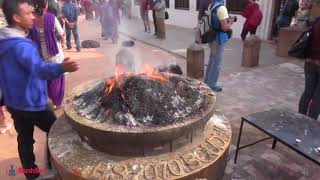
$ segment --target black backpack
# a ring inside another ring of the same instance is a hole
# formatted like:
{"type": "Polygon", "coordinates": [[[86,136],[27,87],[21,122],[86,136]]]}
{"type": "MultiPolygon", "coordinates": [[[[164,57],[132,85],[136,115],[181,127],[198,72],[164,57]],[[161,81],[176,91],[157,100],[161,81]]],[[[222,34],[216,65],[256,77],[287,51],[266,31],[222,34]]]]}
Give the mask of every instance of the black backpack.
{"type": "Polygon", "coordinates": [[[216,17],[216,12],[218,8],[222,6],[222,3],[221,5],[213,6],[214,2],[213,0],[213,3],[210,4],[207,11],[206,11],[204,16],[199,21],[197,25],[198,26],[194,28],[196,36],[196,43],[202,44],[206,44],[212,41],[218,31],[219,28],[215,27],[217,25],[212,24],[213,13],[213,11],[216,17]]]}

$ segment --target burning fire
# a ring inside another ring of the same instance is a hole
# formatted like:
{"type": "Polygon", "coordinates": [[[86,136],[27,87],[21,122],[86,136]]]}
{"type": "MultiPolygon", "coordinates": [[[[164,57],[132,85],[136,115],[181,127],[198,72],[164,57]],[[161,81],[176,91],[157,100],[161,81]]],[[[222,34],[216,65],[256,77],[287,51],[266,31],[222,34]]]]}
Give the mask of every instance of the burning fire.
{"type": "Polygon", "coordinates": [[[105,91],[106,93],[110,94],[114,89],[117,84],[119,85],[123,83],[123,79],[124,80],[128,77],[134,75],[141,74],[152,80],[159,81],[162,83],[169,81],[160,73],[154,69],[154,68],[147,64],[144,64],[142,71],[141,71],[138,73],[129,72],[125,72],[121,66],[121,64],[117,64],[115,70],[115,77],[111,79],[108,79],[107,82],[108,85],[105,91]]]}

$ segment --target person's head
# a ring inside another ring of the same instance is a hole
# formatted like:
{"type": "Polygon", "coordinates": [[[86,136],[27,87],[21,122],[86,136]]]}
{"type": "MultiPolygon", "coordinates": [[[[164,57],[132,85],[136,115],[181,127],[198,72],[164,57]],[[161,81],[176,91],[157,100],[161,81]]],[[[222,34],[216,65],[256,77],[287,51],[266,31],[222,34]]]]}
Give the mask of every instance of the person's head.
{"type": "Polygon", "coordinates": [[[24,30],[31,28],[33,24],[33,20],[34,18],[31,6],[29,5],[28,0],[4,0],[3,4],[2,5],[2,9],[5,16],[7,22],[9,26],[20,26],[18,27],[24,30]]]}
{"type": "Polygon", "coordinates": [[[41,16],[43,15],[46,10],[47,12],[48,6],[48,0],[34,0],[33,6],[34,4],[34,10],[37,15],[41,16]]]}

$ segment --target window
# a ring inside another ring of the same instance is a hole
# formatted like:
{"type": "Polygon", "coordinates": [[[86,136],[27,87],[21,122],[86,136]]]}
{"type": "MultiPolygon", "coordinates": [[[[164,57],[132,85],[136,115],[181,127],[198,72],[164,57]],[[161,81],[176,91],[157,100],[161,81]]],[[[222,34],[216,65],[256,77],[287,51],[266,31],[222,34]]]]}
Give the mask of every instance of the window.
{"type": "Polygon", "coordinates": [[[165,0],[166,6],[166,8],[170,8],[170,0],[165,0]]]}
{"type": "Polygon", "coordinates": [[[234,13],[241,13],[243,9],[244,9],[248,2],[248,0],[227,0],[226,3],[228,11],[234,13]]]}
{"type": "Polygon", "coordinates": [[[190,5],[189,0],[175,0],[175,9],[188,10],[190,9],[190,5]]]}

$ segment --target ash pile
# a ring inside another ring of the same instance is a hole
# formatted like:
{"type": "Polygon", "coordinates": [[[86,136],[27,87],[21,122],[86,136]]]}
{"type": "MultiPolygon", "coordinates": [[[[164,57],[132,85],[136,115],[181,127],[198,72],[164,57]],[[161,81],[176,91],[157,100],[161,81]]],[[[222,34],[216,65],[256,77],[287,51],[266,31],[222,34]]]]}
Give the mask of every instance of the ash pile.
{"type": "Polygon", "coordinates": [[[79,114],[93,122],[100,123],[113,123],[130,127],[145,126],[164,126],[173,124],[187,119],[202,112],[206,106],[207,94],[208,92],[200,86],[199,82],[180,76],[163,73],[157,73],[165,79],[157,79],[151,78],[145,74],[123,75],[119,76],[116,82],[115,78],[108,79],[106,82],[99,82],[86,91],[79,95],[74,97],[73,103],[79,114]]]}

